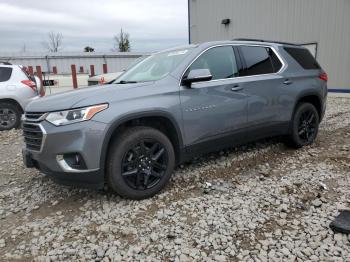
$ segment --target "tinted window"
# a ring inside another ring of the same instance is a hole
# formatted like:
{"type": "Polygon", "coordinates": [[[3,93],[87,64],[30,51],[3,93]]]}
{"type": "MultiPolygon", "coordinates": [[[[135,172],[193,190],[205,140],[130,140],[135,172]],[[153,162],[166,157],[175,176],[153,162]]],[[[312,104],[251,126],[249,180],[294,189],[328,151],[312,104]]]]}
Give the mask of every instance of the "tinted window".
{"type": "Polygon", "coordinates": [[[295,59],[299,65],[303,67],[305,69],[320,69],[320,66],[312,55],[307,49],[298,48],[284,47],[285,51],[295,59]]]}
{"type": "Polygon", "coordinates": [[[12,68],[6,67],[0,67],[0,82],[4,82],[9,80],[11,76],[12,72],[12,68]]]}
{"type": "Polygon", "coordinates": [[[190,67],[186,73],[185,78],[191,70],[198,69],[209,69],[213,77],[212,80],[219,79],[224,79],[233,77],[238,76],[238,72],[235,57],[233,50],[233,47],[229,46],[222,47],[218,47],[212,48],[207,51],[200,56],[190,67]]]}
{"type": "Polygon", "coordinates": [[[274,69],[269,55],[269,48],[262,47],[248,46],[241,46],[240,49],[245,61],[244,69],[240,72],[240,76],[245,76],[265,74],[273,73],[274,69]]]}

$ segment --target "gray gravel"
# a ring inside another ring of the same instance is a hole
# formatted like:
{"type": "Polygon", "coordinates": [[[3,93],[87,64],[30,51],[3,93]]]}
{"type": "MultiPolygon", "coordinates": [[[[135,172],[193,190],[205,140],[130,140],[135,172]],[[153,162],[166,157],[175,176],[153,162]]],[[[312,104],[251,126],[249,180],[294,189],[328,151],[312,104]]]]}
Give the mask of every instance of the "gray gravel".
{"type": "Polygon", "coordinates": [[[177,169],[169,186],[160,194],[151,199],[140,201],[126,200],[110,193],[59,186],[35,170],[23,168],[20,152],[22,143],[19,129],[0,133],[0,256],[3,260],[58,261],[268,261],[350,261],[350,236],[333,233],[328,226],[340,209],[350,209],[350,99],[329,98],[326,120],[322,123],[318,139],[314,145],[297,151],[286,148],[278,139],[271,139],[241,147],[216,153],[197,159],[177,169]]]}

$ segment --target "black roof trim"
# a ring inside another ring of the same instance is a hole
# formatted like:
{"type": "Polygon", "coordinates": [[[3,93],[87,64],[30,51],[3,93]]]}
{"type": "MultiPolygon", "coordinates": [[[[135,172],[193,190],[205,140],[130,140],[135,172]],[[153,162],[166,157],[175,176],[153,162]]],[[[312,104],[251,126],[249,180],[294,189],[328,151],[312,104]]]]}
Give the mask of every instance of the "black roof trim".
{"type": "Polygon", "coordinates": [[[234,41],[244,41],[261,42],[265,42],[274,43],[288,45],[300,46],[299,44],[284,42],[276,41],[268,40],[258,39],[242,38],[237,38],[235,39],[231,39],[234,41]]]}
{"type": "Polygon", "coordinates": [[[13,65],[11,63],[3,61],[0,61],[0,64],[5,65],[13,65]]]}

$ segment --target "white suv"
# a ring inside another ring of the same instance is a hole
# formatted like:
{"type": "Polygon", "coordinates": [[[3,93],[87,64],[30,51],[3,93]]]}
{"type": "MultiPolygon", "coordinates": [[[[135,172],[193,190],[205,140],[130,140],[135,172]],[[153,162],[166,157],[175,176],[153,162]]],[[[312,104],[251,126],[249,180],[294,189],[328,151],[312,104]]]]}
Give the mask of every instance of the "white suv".
{"type": "Polygon", "coordinates": [[[38,98],[38,91],[37,84],[41,81],[37,81],[38,77],[33,77],[27,74],[23,66],[16,65],[12,65],[6,62],[0,62],[0,131],[7,130],[14,128],[18,128],[20,125],[21,115],[22,115],[27,104],[34,99],[38,98]]]}

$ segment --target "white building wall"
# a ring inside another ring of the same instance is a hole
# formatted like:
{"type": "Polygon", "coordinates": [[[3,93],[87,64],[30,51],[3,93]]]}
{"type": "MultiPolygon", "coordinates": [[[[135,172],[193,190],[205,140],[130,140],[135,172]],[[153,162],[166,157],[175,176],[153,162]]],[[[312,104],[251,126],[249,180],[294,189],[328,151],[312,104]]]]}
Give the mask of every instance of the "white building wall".
{"type": "Polygon", "coordinates": [[[329,75],[329,88],[342,88],[350,89],[350,0],[189,0],[190,14],[190,39],[191,43],[197,43],[215,40],[224,40],[236,38],[255,38],[298,43],[302,43],[317,42],[317,59],[329,75]],[[222,19],[231,18],[231,23],[227,26],[221,24],[222,19]]]}

